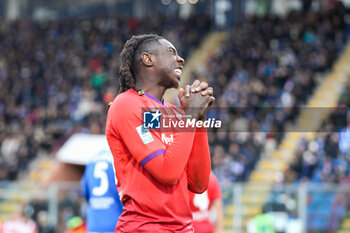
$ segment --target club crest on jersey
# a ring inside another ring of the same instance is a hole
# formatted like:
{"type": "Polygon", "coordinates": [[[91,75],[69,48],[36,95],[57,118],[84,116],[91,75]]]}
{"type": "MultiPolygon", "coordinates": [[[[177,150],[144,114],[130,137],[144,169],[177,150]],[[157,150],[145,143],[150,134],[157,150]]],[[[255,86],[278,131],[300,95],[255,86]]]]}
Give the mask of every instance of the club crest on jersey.
{"type": "Polygon", "coordinates": [[[147,111],[143,112],[143,128],[146,129],[160,129],[161,127],[161,113],[158,109],[157,111],[147,111]]]}

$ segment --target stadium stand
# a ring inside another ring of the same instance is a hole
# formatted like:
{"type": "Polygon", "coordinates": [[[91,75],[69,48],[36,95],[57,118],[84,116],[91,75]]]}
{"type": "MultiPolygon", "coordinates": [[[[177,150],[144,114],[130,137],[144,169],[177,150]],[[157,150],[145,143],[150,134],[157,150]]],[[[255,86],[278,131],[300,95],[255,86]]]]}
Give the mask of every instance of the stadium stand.
{"type": "MultiPolygon", "coordinates": [[[[320,73],[329,70],[338,55],[343,49],[346,38],[344,31],[346,25],[342,18],[344,14],[343,6],[339,4],[338,8],[324,12],[302,14],[298,12],[292,12],[286,19],[274,18],[257,19],[253,18],[233,27],[224,43],[210,59],[205,69],[198,71],[197,75],[206,77],[208,81],[216,86],[215,93],[224,93],[217,96],[217,102],[220,107],[240,107],[254,106],[269,107],[276,111],[271,114],[276,118],[268,127],[274,134],[247,134],[238,131],[254,131],[246,120],[232,116],[228,119],[237,119],[237,125],[247,125],[246,128],[241,128],[232,133],[217,132],[211,142],[214,170],[222,184],[249,179],[253,182],[267,182],[271,184],[275,182],[280,173],[288,167],[288,162],[282,157],[293,157],[293,151],[300,136],[290,133],[286,133],[282,142],[283,132],[287,131],[296,116],[296,112],[286,113],[282,118],[282,124],[278,125],[278,107],[291,107],[305,105],[317,84],[322,83],[324,79],[320,73]],[[264,156],[255,169],[255,163],[263,153],[262,146],[272,136],[275,145],[279,145],[278,150],[264,156]],[[328,50],[320,48],[326,43],[328,50]],[[336,20],[330,21],[330,17],[336,20]]],[[[254,184],[247,183],[243,196],[244,207],[243,212],[244,218],[243,223],[247,222],[249,218],[261,212],[261,204],[267,200],[269,188],[266,188],[266,193],[257,197],[254,184]]],[[[234,207],[228,205],[226,215],[226,226],[232,226],[233,222],[234,207]]],[[[324,90],[333,81],[340,78],[332,76],[329,82],[324,81],[322,88],[315,95],[324,90]]],[[[258,122],[259,131],[268,131],[265,124],[258,122]]]]}
{"type": "MultiPolygon", "coordinates": [[[[349,178],[348,155],[340,150],[340,138],[337,133],[312,133],[296,134],[291,127],[304,127],[318,129],[320,124],[331,112],[331,108],[316,119],[298,110],[299,106],[313,107],[332,106],[337,103],[341,89],[350,90],[350,82],[344,83],[348,77],[340,73],[349,73],[348,63],[349,49],[344,50],[349,31],[349,24],[344,15],[349,11],[340,4],[331,10],[316,12],[292,12],[285,18],[273,16],[248,18],[223,33],[210,32],[209,16],[194,16],[185,22],[178,18],[156,16],[147,22],[134,18],[126,19],[110,16],[87,18],[65,18],[49,22],[36,22],[26,19],[2,25],[0,32],[0,51],[0,85],[2,89],[0,96],[0,181],[13,181],[23,177],[22,172],[33,166],[29,179],[41,180],[54,165],[53,155],[68,137],[77,132],[103,134],[106,111],[105,103],[114,98],[119,86],[117,76],[118,58],[122,43],[133,34],[156,32],[174,42],[180,53],[190,58],[184,81],[190,82],[196,79],[206,80],[215,88],[216,106],[209,114],[220,117],[228,128],[209,134],[213,169],[223,187],[228,187],[235,182],[244,182],[241,208],[232,206],[232,191],[223,192],[226,209],[225,216],[226,228],[234,229],[234,215],[238,211],[243,214],[243,230],[250,218],[260,213],[264,204],[276,199],[281,193],[271,193],[271,187],[277,182],[320,182],[346,182],[349,178]],[[317,152],[304,159],[305,153],[316,146],[317,152]],[[248,117],[260,114],[259,109],[267,109],[260,119],[248,117]],[[333,156],[325,156],[330,151],[339,151],[333,156]],[[334,63],[341,52],[345,57],[334,63]],[[202,43],[198,53],[192,52],[202,43]],[[262,187],[256,182],[266,182],[262,187]],[[234,108],[241,111],[229,112],[234,108]]],[[[341,233],[350,231],[350,223],[348,210],[349,204],[341,194],[316,192],[309,194],[308,216],[310,233],[338,229],[341,233]]],[[[15,212],[17,199],[15,195],[12,201],[0,204],[0,213],[15,212]]],[[[345,106],[349,106],[349,93],[345,92],[340,101],[345,106]]],[[[168,96],[174,98],[173,92],[168,96]]]]}
{"type": "Polygon", "coordinates": [[[46,156],[55,152],[69,136],[75,132],[103,133],[105,120],[105,103],[111,100],[116,95],[119,85],[117,77],[118,61],[122,43],[133,34],[138,34],[148,32],[157,32],[167,37],[176,44],[181,54],[189,54],[209,29],[208,17],[191,17],[186,25],[178,18],[155,17],[146,22],[135,19],[123,19],[115,17],[97,17],[91,20],[75,18],[42,23],[29,20],[21,20],[6,24],[0,33],[3,42],[0,46],[3,53],[0,59],[1,69],[0,84],[5,91],[1,92],[0,101],[1,137],[0,180],[16,180],[19,172],[26,170],[30,161],[36,157],[46,156]],[[198,30],[189,34],[191,28],[194,24],[198,30]]]}
{"type": "MultiPolygon", "coordinates": [[[[303,24],[305,17],[314,18],[312,22],[323,22],[331,13],[316,15],[303,16],[294,11],[286,20],[275,18],[269,18],[258,21],[258,19],[252,19],[234,27],[226,42],[218,49],[217,54],[212,57],[208,63],[208,67],[202,72],[216,88],[215,93],[224,93],[217,97],[217,103],[229,107],[245,107],[254,106],[275,108],[280,107],[291,107],[303,105],[320,79],[316,72],[325,70],[330,67],[337,51],[337,45],[340,50],[344,43],[344,36],[338,44],[330,38],[326,38],[323,32],[313,32],[318,42],[311,43],[306,40],[293,41],[293,34],[289,32],[296,26],[300,27],[297,37],[303,38],[307,33],[307,24],[303,24]],[[329,52],[318,50],[319,44],[325,43],[329,40],[330,48],[329,52]],[[308,53],[315,53],[315,57],[324,57],[322,62],[306,59],[308,53]],[[294,22],[294,24],[287,23],[294,22]]],[[[266,127],[275,132],[283,132],[287,121],[281,126],[277,125],[277,120],[272,120],[273,124],[267,125],[259,122],[259,131],[267,132],[266,127]]],[[[241,126],[246,124],[245,131],[255,130],[242,119],[236,117],[237,121],[243,120],[241,126]]],[[[244,131],[244,127],[235,131],[244,131]]],[[[231,141],[226,146],[235,142],[231,141]]],[[[336,27],[331,27],[336,31],[336,27]]],[[[226,152],[229,148],[224,148],[226,152]]]]}
{"type": "MultiPolygon", "coordinates": [[[[311,139],[302,138],[299,142],[292,162],[290,168],[287,172],[294,174],[290,175],[286,175],[286,177],[295,177],[298,182],[325,183],[334,183],[343,184],[349,182],[349,168],[348,164],[349,156],[349,143],[346,137],[348,137],[348,125],[340,124],[339,113],[339,109],[343,109],[347,110],[346,106],[350,105],[349,93],[350,82],[347,74],[344,78],[339,80],[344,82],[339,82],[339,87],[343,86],[343,92],[339,91],[334,91],[334,95],[339,101],[337,107],[328,109],[333,111],[328,118],[324,120],[319,130],[320,133],[315,134],[311,139]]],[[[338,228],[339,221],[346,216],[346,207],[349,203],[342,201],[342,196],[349,194],[343,193],[336,194],[332,189],[327,192],[315,192],[311,193],[308,208],[308,214],[307,218],[309,222],[308,232],[318,232],[327,229],[333,232],[338,228]]],[[[347,220],[344,220],[342,226],[343,230],[347,230],[347,220]]],[[[348,114],[342,114],[344,119],[348,114]]],[[[345,54],[349,57],[350,53],[345,54]]],[[[289,182],[293,182],[292,178],[289,182]]],[[[333,90],[338,90],[338,87],[333,90]]]]}

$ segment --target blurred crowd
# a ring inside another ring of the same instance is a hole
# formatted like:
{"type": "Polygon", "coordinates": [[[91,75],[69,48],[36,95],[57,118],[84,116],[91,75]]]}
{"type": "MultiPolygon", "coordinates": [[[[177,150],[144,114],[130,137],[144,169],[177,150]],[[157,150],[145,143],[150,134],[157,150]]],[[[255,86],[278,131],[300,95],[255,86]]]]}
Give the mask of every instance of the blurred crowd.
{"type": "Polygon", "coordinates": [[[350,163],[350,119],[348,114],[341,114],[349,124],[340,126],[339,113],[342,109],[348,112],[348,108],[350,105],[350,80],[348,80],[345,86],[337,107],[333,111],[328,119],[325,120],[319,131],[314,139],[310,140],[303,138],[299,143],[297,150],[290,167],[286,173],[286,182],[302,181],[303,182],[307,181],[331,183],[341,183],[346,180],[350,170],[349,161],[350,163]]]}
{"type": "Polygon", "coordinates": [[[299,112],[300,107],[304,105],[318,83],[329,70],[344,46],[348,36],[349,22],[345,21],[348,11],[340,4],[331,10],[320,12],[291,12],[284,18],[269,16],[262,18],[252,17],[234,26],[230,31],[226,40],[211,57],[205,67],[200,67],[192,77],[204,76],[214,88],[217,109],[211,111],[212,116],[224,120],[225,128],[216,133],[211,138],[213,166],[215,172],[222,183],[230,183],[246,179],[254,168],[255,161],[264,153],[269,153],[280,141],[285,131],[293,124],[299,112]]]}
{"type": "MultiPolygon", "coordinates": [[[[348,79],[343,88],[344,88],[337,106],[333,108],[329,117],[325,119],[321,126],[316,133],[314,137],[308,138],[304,137],[300,140],[289,168],[285,172],[282,180],[285,183],[312,183],[317,185],[308,192],[307,204],[308,232],[327,232],[333,232],[340,227],[341,220],[347,216],[347,211],[350,205],[348,192],[339,192],[334,186],[327,188],[328,184],[350,184],[350,168],[349,164],[350,160],[350,110],[350,79],[348,79]],[[320,190],[314,190],[317,186],[320,190]]],[[[297,195],[290,193],[287,194],[276,192],[275,197],[271,199],[273,203],[278,203],[285,206],[291,215],[296,213],[296,205],[297,195]]]]}
{"type": "MultiPolygon", "coordinates": [[[[0,180],[15,180],[20,170],[25,170],[31,160],[39,155],[47,156],[59,148],[66,139],[75,132],[104,133],[106,110],[106,103],[112,100],[118,92],[119,86],[118,78],[119,56],[123,44],[131,35],[155,32],[171,40],[185,58],[199,43],[203,37],[210,29],[210,18],[206,16],[193,16],[185,21],[179,18],[156,16],[146,21],[130,18],[126,19],[112,16],[89,18],[66,18],[54,21],[37,22],[26,19],[0,25],[1,46],[0,63],[0,85],[2,89],[0,96],[0,180]]],[[[251,17],[237,23],[228,33],[227,38],[211,56],[205,67],[199,67],[192,75],[192,79],[204,77],[214,89],[217,101],[214,109],[209,112],[209,116],[221,119],[225,127],[209,135],[214,170],[223,183],[246,180],[261,154],[270,152],[280,141],[287,126],[292,124],[298,113],[298,107],[303,105],[321,77],[320,73],[328,70],[342,50],[347,37],[348,22],[345,22],[347,10],[340,4],[331,10],[320,12],[291,12],[284,18],[269,16],[263,18],[251,17]]]]}
{"type": "Polygon", "coordinates": [[[36,22],[26,19],[10,23],[3,23],[0,27],[0,84],[1,88],[0,97],[0,180],[13,180],[17,179],[19,172],[25,170],[32,159],[40,155],[47,156],[59,148],[68,137],[75,132],[83,132],[95,134],[103,134],[107,109],[105,104],[112,100],[119,90],[118,70],[119,66],[119,56],[124,42],[133,35],[148,33],[157,33],[167,38],[175,44],[181,54],[188,55],[197,45],[209,29],[209,16],[194,16],[184,21],[179,18],[155,16],[146,20],[139,20],[132,18],[125,19],[111,16],[90,18],[67,18],[54,21],[36,22]]]}

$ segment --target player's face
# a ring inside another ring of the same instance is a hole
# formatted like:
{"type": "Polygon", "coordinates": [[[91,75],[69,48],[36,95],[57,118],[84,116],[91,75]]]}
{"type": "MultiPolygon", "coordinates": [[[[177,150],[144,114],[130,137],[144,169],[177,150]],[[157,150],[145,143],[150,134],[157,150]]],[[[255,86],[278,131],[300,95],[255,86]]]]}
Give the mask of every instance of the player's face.
{"type": "Polygon", "coordinates": [[[157,74],[160,80],[159,84],[167,89],[170,88],[178,88],[183,69],[184,59],[178,55],[175,47],[168,41],[164,39],[159,40],[160,44],[161,44],[158,50],[156,57],[156,64],[155,66],[157,74]]]}

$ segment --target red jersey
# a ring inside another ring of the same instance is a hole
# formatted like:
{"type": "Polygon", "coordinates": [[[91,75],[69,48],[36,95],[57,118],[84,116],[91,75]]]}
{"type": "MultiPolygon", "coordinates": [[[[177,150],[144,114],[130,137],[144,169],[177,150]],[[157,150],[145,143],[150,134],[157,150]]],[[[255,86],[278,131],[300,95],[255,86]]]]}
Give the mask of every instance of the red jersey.
{"type": "MultiPolygon", "coordinates": [[[[111,106],[108,113],[106,127],[106,135],[114,160],[114,164],[117,181],[117,187],[121,200],[124,205],[124,211],[118,221],[115,232],[193,232],[192,219],[191,211],[189,206],[188,191],[189,181],[187,176],[188,170],[181,168],[181,174],[176,185],[165,185],[161,183],[150,174],[144,167],[148,163],[157,156],[163,156],[172,143],[186,143],[183,134],[180,136],[175,132],[167,132],[146,130],[142,129],[143,122],[142,113],[145,108],[153,107],[170,109],[175,107],[164,101],[163,103],[146,93],[142,95],[131,89],[118,95],[111,106]],[[179,139],[175,142],[177,136],[179,139]]],[[[181,150],[168,150],[177,154],[182,157],[181,150]]],[[[193,144],[194,132],[191,139],[190,135],[188,143],[193,144]]],[[[181,165],[171,163],[169,167],[173,168],[181,165]]],[[[190,149],[186,153],[190,154],[190,149]]]]}
{"type": "Polygon", "coordinates": [[[215,229],[215,225],[211,222],[209,217],[210,211],[214,201],[222,197],[222,193],[217,178],[212,172],[210,175],[209,185],[207,191],[201,194],[196,194],[190,191],[189,192],[190,202],[190,206],[192,211],[193,217],[193,222],[195,233],[213,233],[215,229]]]}

